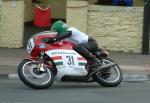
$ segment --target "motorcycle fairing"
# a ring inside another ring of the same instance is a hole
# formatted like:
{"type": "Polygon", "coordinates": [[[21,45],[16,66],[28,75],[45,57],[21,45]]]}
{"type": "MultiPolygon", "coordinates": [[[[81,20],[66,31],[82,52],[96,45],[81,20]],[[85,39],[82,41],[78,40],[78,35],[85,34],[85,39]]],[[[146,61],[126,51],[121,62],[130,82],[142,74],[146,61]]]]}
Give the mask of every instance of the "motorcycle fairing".
{"type": "Polygon", "coordinates": [[[85,58],[84,58],[79,54],[75,51],[73,50],[60,49],[57,49],[53,50],[49,50],[45,52],[54,62],[56,66],[57,70],[56,79],[56,81],[61,81],[61,78],[64,76],[86,76],[88,72],[87,71],[85,68],[85,67],[87,64],[87,62],[85,58]]]}

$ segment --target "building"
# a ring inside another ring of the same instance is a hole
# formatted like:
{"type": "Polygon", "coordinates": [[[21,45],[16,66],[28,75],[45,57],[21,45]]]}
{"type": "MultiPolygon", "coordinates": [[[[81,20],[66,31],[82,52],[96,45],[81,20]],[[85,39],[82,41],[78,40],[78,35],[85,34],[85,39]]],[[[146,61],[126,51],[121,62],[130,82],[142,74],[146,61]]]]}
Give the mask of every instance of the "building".
{"type": "MultiPolygon", "coordinates": [[[[36,32],[44,30],[49,30],[49,28],[35,28],[29,29],[31,28],[34,16],[34,10],[35,6],[34,4],[35,2],[44,7],[50,5],[51,7],[52,12],[51,16],[52,22],[58,19],[60,19],[66,21],[69,25],[73,25],[97,39],[98,43],[103,47],[104,47],[109,50],[113,51],[122,52],[126,52],[141,53],[142,49],[143,26],[143,17],[144,11],[143,4],[143,0],[134,0],[133,7],[116,6],[106,5],[105,4],[101,5],[95,5],[98,1],[102,1],[100,0],[67,0],[16,0],[12,1],[8,0],[2,0],[0,5],[0,11],[2,11],[0,14],[1,19],[0,24],[1,25],[0,29],[0,39],[1,39],[0,43],[0,47],[17,48],[23,47],[23,40],[26,44],[26,40],[36,32]],[[27,32],[29,31],[27,30],[31,31],[33,32],[27,32]],[[26,27],[25,29],[23,28],[26,27]]],[[[107,2],[112,0],[104,0],[107,1],[107,2]]]]}

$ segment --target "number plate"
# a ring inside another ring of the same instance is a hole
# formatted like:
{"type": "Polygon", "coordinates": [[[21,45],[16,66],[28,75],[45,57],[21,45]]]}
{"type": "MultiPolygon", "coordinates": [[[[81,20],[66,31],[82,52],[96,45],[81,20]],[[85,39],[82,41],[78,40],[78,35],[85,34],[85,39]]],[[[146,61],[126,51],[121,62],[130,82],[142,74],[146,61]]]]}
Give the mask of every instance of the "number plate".
{"type": "Polygon", "coordinates": [[[28,41],[27,46],[27,52],[30,54],[31,53],[35,46],[33,38],[32,38],[28,41]]]}

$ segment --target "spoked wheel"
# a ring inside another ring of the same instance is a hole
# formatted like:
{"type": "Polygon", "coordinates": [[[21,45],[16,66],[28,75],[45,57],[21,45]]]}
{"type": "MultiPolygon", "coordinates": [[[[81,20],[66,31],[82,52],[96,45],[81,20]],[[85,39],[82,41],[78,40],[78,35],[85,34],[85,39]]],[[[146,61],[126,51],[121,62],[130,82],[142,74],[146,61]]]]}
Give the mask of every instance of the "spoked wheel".
{"type": "Polygon", "coordinates": [[[54,80],[54,76],[52,71],[46,67],[42,67],[47,71],[43,72],[42,72],[37,69],[37,65],[38,63],[36,61],[24,60],[19,64],[18,69],[18,73],[19,77],[23,83],[32,88],[37,89],[45,89],[52,85],[52,84],[54,80]]]}
{"type": "MultiPolygon", "coordinates": [[[[118,64],[114,63],[116,64],[112,67],[103,69],[104,70],[99,70],[93,77],[96,82],[103,86],[108,87],[113,87],[117,86],[121,83],[123,76],[123,75],[120,68],[118,64]]],[[[103,65],[113,63],[115,62],[111,59],[109,58],[105,58],[101,61],[103,61],[103,65]]]]}

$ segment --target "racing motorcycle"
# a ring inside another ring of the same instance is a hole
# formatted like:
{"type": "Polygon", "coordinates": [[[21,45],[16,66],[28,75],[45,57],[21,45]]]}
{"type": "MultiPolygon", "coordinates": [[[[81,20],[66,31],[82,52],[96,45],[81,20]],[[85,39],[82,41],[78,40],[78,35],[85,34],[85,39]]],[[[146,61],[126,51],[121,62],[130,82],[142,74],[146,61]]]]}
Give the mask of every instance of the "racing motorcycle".
{"type": "Polygon", "coordinates": [[[90,63],[83,57],[75,51],[73,49],[73,45],[75,44],[67,40],[63,40],[58,42],[48,44],[43,42],[43,39],[48,38],[52,38],[56,36],[56,33],[47,31],[46,31],[35,34],[28,40],[27,47],[27,51],[30,55],[30,57],[28,58],[24,58],[21,62],[18,67],[18,74],[21,81],[26,85],[34,89],[45,89],[49,87],[53,84],[54,81],[59,82],[74,82],[87,83],[96,82],[101,85],[105,87],[113,87],[117,86],[121,83],[123,76],[123,75],[120,68],[118,64],[108,57],[108,52],[104,50],[100,50],[100,49],[92,53],[97,58],[98,58],[101,63],[101,65],[96,67],[94,70],[89,67],[90,63]]]}

